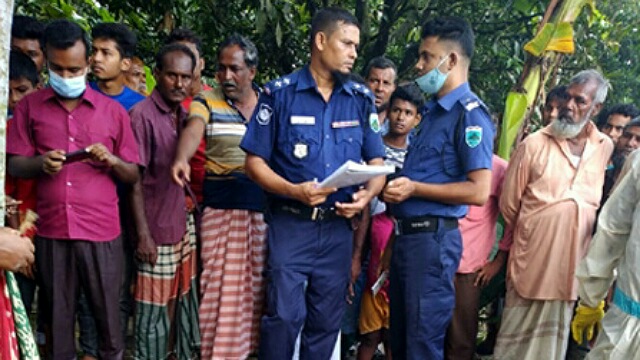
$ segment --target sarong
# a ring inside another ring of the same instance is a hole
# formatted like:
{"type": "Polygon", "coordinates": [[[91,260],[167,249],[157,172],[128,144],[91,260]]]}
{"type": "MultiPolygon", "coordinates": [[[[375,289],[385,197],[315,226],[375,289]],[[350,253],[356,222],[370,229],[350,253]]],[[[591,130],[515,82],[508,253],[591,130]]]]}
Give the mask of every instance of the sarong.
{"type": "Polygon", "coordinates": [[[502,360],[528,360],[551,359],[564,359],[567,349],[570,332],[570,324],[573,312],[574,301],[550,300],[531,300],[520,297],[516,292],[514,287],[508,284],[507,289],[505,306],[494,352],[494,358],[502,360]]]}
{"type": "Polygon", "coordinates": [[[187,222],[187,231],[181,242],[175,245],[157,246],[158,258],[155,266],[145,263],[138,263],[138,269],[135,296],[136,303],[135,320],[135,339],[136,345],[135,358],[148,360],[165,359],[174,353],[177,359],[189,359],[196,358],[199,352],[200,340],[198,321],[198,299],[196,287],[196,245],[195,228],[193,216],[189,214],[187,222]]]}
{"type": "Polygon", "coordinates": [[[259,326],[264,304],[264,280],[262,275],[266,252],[266,226],[262,214],[252,211],[236,209],[218,209],[206,208],[203,215],[201,234],[202,240],[202,255],[203,271],[201,277],[201,285],[202,297],[200,311],[200,329],[202,336],[202,359],[244,359],[257,348],[259,336],[259,326]]]}

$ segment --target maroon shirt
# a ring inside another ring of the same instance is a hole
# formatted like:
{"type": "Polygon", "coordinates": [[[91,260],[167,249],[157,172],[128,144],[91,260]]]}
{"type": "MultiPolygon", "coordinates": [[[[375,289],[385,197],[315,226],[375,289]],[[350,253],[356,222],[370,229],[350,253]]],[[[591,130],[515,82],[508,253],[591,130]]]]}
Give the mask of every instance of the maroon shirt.
{"type": "MultiPolygon", "coordinates": [[[[64,107],[51,88],[44,89],[27,96],[17,105],[7,138],[7,153],[30,157],[40,155],[52,150],[60,149],[70,152],[84,148],[94,143],[102,143],[111,152],[126,162],[138,163],[137,147],[131,128],[129,116],[119,103],[87,87],[77,107],[71,113],[64,107]]],[[[64,165],[60,172],[54,175],[43,174],[39,177],[37,193],[38,235],[49,238],[97,241],[107,241],[115,239],[120,233],[116,185],[110,169],[102,163],[87,161],[64,165]]]]}
{"type": "Polygon", "coordinates": [[[157,245],[171,245],[180,242],[186,232],[186,209],[184,190],[171,179],[171,167],[175,158],[179,135],[177,129],[181,129],[187,116],[187,112],[181,107],[178,116],[170,109],[158,91],[154,90],[150,96],[140,102],[130,110],[134,135],[139,145],[140,161],[143,170],[141,179],[142,183],[145,213],[151,235],[157,245]]]}

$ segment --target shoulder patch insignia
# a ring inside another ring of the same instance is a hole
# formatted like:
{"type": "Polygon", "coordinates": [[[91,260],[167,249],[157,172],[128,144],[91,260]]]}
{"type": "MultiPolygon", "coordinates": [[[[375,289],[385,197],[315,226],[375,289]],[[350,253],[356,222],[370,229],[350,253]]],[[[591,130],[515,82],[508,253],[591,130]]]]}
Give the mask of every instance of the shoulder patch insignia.
{"type": "Polygon", "coordinates": [[[480,105],[479,101],[475,100],[475,101],[470,102],[466,104],[465,105],[465,109],[468,111],[470,111],[480,106],[480,105]]]}
{"type": "Polygon", "coordinates": [[[465,130],[465,142],[470,148],[474,148],[478,146],[481,142],[482,141],[483,131],[482,127],[478,126],[468,126],[465,130]]]}
{"type": "Polygon", "coordinates": [[[380,121],[379,123],[378,115],[375,113],[371,113],[369,119],[369,123],[370,127],[375,133],[379,133],[381,130],[380,121]]]}
{"type": "Polygon", "coordinates": [[[264,104],[261,104],[258,112],[256,116],[256,119],[260,125],[268,125],[270,122],[272,115],[273,111],[272,109],[269,105],[262,103],[264,104]]]}

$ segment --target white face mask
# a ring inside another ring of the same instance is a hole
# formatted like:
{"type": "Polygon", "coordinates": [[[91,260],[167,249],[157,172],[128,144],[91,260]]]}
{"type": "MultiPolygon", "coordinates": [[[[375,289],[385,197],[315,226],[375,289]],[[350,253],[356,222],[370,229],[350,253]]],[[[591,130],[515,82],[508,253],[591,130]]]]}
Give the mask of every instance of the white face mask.
{"type": "Polygon", "coordinates": [[[81,75],[76,77],[70,78],[64,78],[53,71],[49,70],[49,83],[54,91],[60,96],[64,98],[70,99],[74,99],[79,97],[83,94],[86,89],[86,71],[81,75]]]}

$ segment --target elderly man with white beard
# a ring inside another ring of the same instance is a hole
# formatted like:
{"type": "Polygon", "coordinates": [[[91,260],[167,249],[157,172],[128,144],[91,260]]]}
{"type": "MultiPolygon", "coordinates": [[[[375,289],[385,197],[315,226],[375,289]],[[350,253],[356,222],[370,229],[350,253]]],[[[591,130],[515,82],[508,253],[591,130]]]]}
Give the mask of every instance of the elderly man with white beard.
{"type": "Polygon", "coordinates": [[[500,201],[500,208],[507,224],[513,226],[514,232],[508,267],[506,304],[495,350],[496,359],[563,359],[566,351],[573,308],[577,297],[577,285],[575,275],[577,265],[586,254],[602,192],[605,168],[613,149],[612,141],[598,130],[590,120],[599,112],[606,97],[609,85],[607,80],[595,70],[584,70],[573,76],[567,89],[568,99],[561,107],[557,119],[540,131],[527,137],[519,146],[510,160],[500,201]]]}

